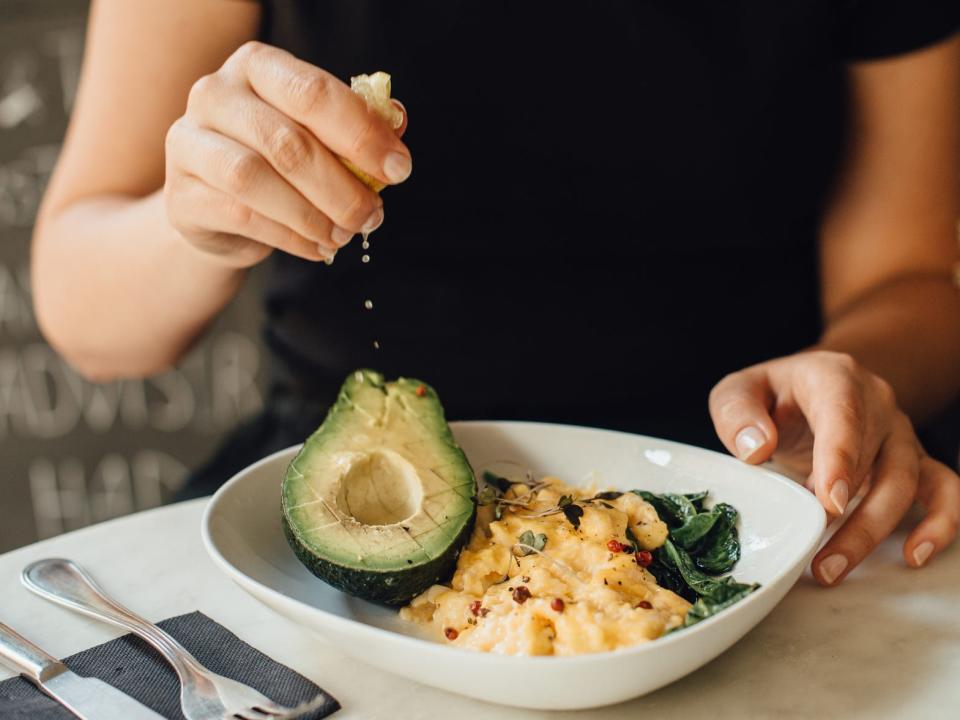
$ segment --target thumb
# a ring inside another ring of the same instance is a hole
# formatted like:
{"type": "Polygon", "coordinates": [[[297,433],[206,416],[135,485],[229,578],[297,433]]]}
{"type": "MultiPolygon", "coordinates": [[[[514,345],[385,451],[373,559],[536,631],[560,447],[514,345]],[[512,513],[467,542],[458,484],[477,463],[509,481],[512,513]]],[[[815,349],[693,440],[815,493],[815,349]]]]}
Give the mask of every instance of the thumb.
{"type": "Polygon", "coordinates": [[[709,396],[709,409],[717,434],[731,454],[746,462],[757,464],[767,461],[776,449],[778,439],[776,427],[770,415],[775,398],[766,370],[759,367],[754,367],[728,375],[715,385],[709,396]]]}

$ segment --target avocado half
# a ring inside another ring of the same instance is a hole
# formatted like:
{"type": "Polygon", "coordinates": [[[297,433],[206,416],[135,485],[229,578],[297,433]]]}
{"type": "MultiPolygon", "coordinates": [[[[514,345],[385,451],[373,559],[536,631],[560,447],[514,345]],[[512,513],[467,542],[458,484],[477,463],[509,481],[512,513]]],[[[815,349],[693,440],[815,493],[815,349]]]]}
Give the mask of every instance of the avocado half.
{"type": "Polygon", "coordinates": [[[287,468],[282,487],[283,526],[287,540],[301,562],[316,576],[350,595],[388,605],[400,605],[452,574],[458,555],[469,538],[476,515],[476,480],[472,469],[452,435],[436,392],[420,380],[404,378],[387,382],[379,372],[359,369],[347,378],[332,409],[287,468]]]}

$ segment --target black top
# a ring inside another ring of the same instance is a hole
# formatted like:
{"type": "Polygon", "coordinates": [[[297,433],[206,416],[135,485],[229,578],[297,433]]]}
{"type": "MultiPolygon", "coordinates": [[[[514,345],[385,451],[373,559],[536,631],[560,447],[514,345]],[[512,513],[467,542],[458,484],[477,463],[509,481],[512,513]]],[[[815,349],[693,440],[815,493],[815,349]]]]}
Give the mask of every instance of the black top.
{"type": "Polygon", "coordinates": [[[340,252],[332,268],[276,253],[266,298],[266,334],[275,376],[269,416],[243,445],[255,454],[300,440],[319,420],[348,371],[364,366],[424,379],[436,387],[451,418],[522,418],[614,427],[708,445],[717,444],[707,411],[707,392],[725,373],[813,344],[821,332],[815,237],[842,148],[845,122],[845,62],[900,53],[943,39],[957,27],[960,3],[925,0],[746,0],[722,3],[692,0],[588,3],[463,1],[268,0],[260,38],[346,79],[355,74],[383,69],[393,75],[393,94],[407,106],[410,122],[405,139],[413,154],[414,171],[407,183],[384,190],[386,222],[371,238],[370,263],[362,263],[359,241],[340,252]]]}

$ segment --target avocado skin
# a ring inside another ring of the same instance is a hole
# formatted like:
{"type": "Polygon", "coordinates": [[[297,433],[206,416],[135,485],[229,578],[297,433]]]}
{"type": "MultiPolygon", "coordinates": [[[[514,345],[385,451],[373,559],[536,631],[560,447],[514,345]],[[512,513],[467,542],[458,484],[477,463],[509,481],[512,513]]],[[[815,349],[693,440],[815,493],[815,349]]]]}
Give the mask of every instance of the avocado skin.
{"type": "Polygon", "coordinates": [[[432,585],[447,580],[453,574],[459,555],[471,536],[476,517],[475,513],[451,544],[450,551],[429,562],[403,570],[390,572],[360,571],[353,568],[346,568],[324,559],[310,550],[296,535],[288,521],[286,515],[282,514],[283,531],[288,543],[300,561],[312,574],[336,588],[350,595],[372,602],[393,607],[405,605],[432,585]]]}

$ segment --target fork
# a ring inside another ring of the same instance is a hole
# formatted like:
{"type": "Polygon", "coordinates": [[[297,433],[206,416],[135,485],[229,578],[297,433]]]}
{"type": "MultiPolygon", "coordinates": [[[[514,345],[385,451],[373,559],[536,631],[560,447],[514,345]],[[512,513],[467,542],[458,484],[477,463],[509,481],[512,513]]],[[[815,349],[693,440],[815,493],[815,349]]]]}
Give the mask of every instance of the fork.
{"type": "Polygon", "coordinates": [[[29,590],[53,602],[133,632],[154,647],[174,669],[179,678],[181,686],[180,700],[183,713],[187,720],[223,720],[233,718],[244,720],[285,720],[299,717],[322,706],[325,699],[321,696],[296,708],[285,707],[274,702],[249,686],[209,671],[175,639],[155,625],[140,617],[108,596],[82,568],[72,561],[64,559],[43,559],[28,565],[22,572],[22,582],[29,590]]]}

